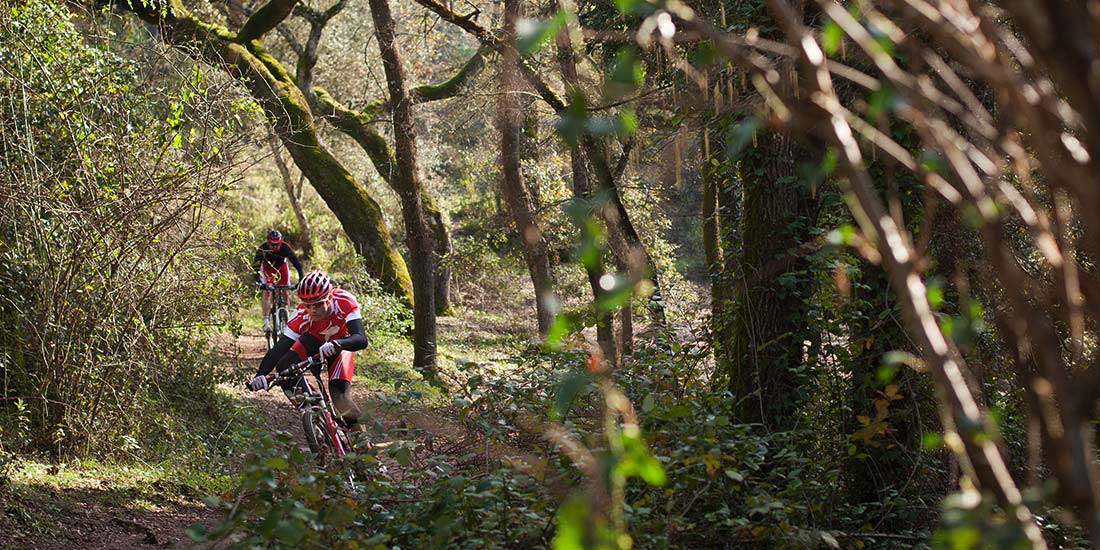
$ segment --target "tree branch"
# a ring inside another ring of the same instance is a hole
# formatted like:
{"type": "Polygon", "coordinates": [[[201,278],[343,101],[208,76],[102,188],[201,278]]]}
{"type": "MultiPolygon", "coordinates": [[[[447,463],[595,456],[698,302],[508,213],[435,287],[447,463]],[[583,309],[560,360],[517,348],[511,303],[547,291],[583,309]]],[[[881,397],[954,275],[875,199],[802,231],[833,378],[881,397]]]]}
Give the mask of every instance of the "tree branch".
{"type": "Polygon", "coordinates": [[[313,92],[318,104],[316,108],[317,113],[344,134],[354,139],[368,155],[379,174],[386,183],[391,186],[396,175],[396,161],[388,143],[383,136],[372,128],[373,117],[385,108],[380,100],[370,104],[365,110],[357,111],[343,105],[321,87],[314,87],[313,92]]]}
{"type": "Polygon", "coordinates": [[[450,98],[455,96],[465,89],[469,82],[479,74],[485,65],[484,55],[491,49],[483,45],[461,68],[453,77],[441,83],[418,86],[409,91],[412,102],[416,104],[450,98]]]}
{"type": "Polygon", "coordinates": [[[269,32],[274,29],[291,14],[298,0],[272,0],[257,11],[246,21],[237,34],[238,43],[246,44],[251,41],[260,39],[269,32]]]}
{"type": "MultiPolygon", "coordinates": [[[[503,54],[509,46],[503,42],[490,31],[472,19],[478,12],[465,16],[459,15],[437,0],[414,0],[443,19],[458,26],[472,35],[484,46],[503,54]]],[[[539,95],[554,111],[559,113],[565,110],[567,105],[534,70],[530,66],[525,59],[519,57],[519,67],[525,79],[529,82],[539,95]]]]}

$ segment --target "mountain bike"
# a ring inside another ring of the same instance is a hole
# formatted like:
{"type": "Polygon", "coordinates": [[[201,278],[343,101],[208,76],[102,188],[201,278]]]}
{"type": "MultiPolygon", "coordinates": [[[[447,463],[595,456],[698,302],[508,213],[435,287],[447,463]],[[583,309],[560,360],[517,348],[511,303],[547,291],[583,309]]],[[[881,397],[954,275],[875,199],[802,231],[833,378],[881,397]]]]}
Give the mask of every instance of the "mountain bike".
{"type": "MultiPolygon", "coordinates": [[[[325,384],[319,374],[325,362],[318,355],[314,355],[301,362],[294,364],[280,372],[268,374],[269,388],[277,385],[292,384],[292,395],[288,394],[292,404],[301,411],[301,421],[310,450],[315,456],[319,467],[326,469],[342,460],[352,450],[345,426],[336,413],[325,384]],[[316,381],[312,383],[305,375],[309,371],[316,381]]],[[[354,492],[354,473],[348,468],[344,478],[350,491],[354,492]]]]}
{"type": "Polygon", "coordinates": [[[261,290],[267,290],[272,292],[274,300],[272,307],[268,315],[270,330],[265,331],[265,339],[268,349],[271,349],[280,337],[289,319],[288,302],[287,293],[281,291],[289,291],[297,288],[293,285],[260,285],[261,290]]]}

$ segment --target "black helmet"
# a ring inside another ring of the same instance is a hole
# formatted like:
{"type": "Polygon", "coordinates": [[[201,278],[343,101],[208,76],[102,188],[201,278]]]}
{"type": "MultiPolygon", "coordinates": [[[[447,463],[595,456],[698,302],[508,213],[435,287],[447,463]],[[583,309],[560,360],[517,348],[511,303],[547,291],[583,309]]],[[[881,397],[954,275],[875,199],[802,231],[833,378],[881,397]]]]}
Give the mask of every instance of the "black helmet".
{"type": "Polygon", "coordinates": [[[273,229],[268,232],[267,236],[267,240],[271,242],[279,242],[282,238],[282,234],[279,230],[273,229]]]}

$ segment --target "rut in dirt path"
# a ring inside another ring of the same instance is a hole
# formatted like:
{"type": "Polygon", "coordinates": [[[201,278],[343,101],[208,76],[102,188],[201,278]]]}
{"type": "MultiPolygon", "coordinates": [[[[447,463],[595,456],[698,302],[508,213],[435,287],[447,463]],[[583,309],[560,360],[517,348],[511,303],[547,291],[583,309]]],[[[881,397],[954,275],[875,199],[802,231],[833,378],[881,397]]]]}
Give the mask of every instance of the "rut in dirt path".
{"type": "MultiPolygon", "coordinates": [[[[362,374],[386,366],[370,364],[362,352],[356,355],[356,378],[351,385],[351,396],[363,410],[362,423],[369,426],[379,424],[387,436],[373,441],[379,459],[385,466],[392,481],[402,481],[405,468],[418,468],[427,456],[450,456],[452,462],[469,461],[471,456],[477,456],[476,461],[486,464],[503,461],[522,468],[541,469],[542,460],[529,452],[503,443],[486,441],[483,435],[462,422],[455,411],[440,411],[407,403],[396,405],[362,380],[362,374]],[[414,443],[408,466],[403,467],[384,450],[398,443],[414,443]]],[[[516,321],[517,317],[509,315],[499,318],[480,316],[476,320],[457,318],[440,318],[441,333],[450,333],[465,342],[506,337],[531,337],[530,327],[516,321]]],[[[241,390],[243,399],[262,409],[271,421],[270,428],[289,432],[302,449],[307,450],[299,416],[280,391],[252,392],[241,390]]],[[[266,352],[266,342],[260,334],[243,334],[230,344],[233,349],[224,351],[236,355],[238,364],[250,372],[258,365],[266,352]]]]}

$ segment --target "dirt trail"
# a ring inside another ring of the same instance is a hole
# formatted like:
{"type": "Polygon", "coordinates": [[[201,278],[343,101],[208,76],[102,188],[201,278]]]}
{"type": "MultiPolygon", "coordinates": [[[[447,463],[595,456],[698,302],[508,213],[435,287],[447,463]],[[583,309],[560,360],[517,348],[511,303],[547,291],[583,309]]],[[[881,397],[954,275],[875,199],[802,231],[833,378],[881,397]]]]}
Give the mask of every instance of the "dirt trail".
{"type": "MultiPolygon", "coordinates": [[[[48,540],[9,542],[0,534],[0,548],[30,548],[48,550],[103,549],[142,550],[160,547],[190,548],[191,544],[185,530],[197,521],[211,525],[220,518],[220,512],[209,508],[200,502],[200,497],[167,499],[141,511],[100,504],[93,494],[74,495],[69,492],[66,496],[85,505],[63,515],[66,528],[48,540]]],[[[440,453],[460,457],[475,448],[488,459],[510,458],[520,462],[531,462],[520,451],[494,444],[487,447],[482,439],[455,419],[444,417],[432,411],[384,405],[373,390],[360,382],[352,385],[352,397],[362,406],[369,421],[382,423],[388,433],[401,433],[403,438],[415,440],[420,453],[440,453]]],[[[239,392],[239,398],[257,407],[270,422],[268,427],[293,434],[304,449],[305,441],[298,415],[280,391],[250,392],[237,385],[229,391],[239,392]]],[[[234,363],[248,367],[259,363],[267,349],[264,340],[259,334],[247,334],[234,338],[228,335],[214,342],[215,350],[234,363]]],[[[401,466],[387,457],[384,452],[378,455],[388,467],[390,476],[396,480],[402,478],[401,466]]],[[[498,336],[515,327],[485,326],[488,333],[498,336]]],[[[375,445],[386,446],[395,441],[375,441],[375,445]]],[[[370,368],[370,365],[358,364],[356,370],[370,368]]],[[[472,329],[465,325],[463,334],[472,329]]]]}

